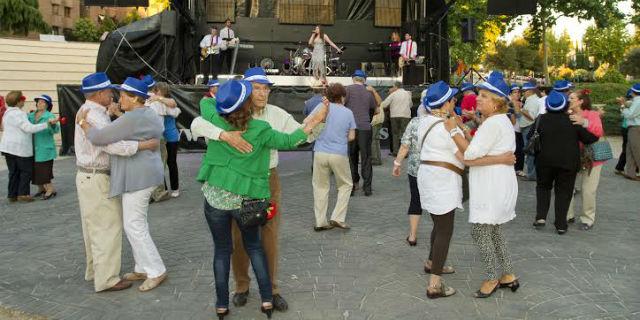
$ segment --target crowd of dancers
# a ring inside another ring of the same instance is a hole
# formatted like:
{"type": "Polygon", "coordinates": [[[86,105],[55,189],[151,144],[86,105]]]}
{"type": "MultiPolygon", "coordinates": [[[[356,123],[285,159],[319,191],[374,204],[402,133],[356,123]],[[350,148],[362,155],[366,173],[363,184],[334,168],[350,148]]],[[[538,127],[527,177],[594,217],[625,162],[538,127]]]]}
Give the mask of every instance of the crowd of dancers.
{"type": "MultiPolygon", "coordinates": [[[[306,119],[301,124],[280,107],[268,103],[272,84],[261,67],[247,69],[242,80],[209,81],[207,94],[200,100],[200,115],[190,124],[193,135],[207,138],[207,148],[197,175],[204,198],[204,217],[210,229],[214,247],[213,263],[217,316],[222,320],[230,311],[229,275],[232,270],[236,285],[231,301],[237,307],[247,304],[250,284],[249,265],[253,268],[261,297],[260,310],[270,318],[274,310],[285,311],[289,308],[277,285],[278,239],[281,216],[278,212],[281,195],[277,152],[313,142],[313,189],[316,232],[352,227],[346,223],[350,197],[361,187],[365,196],[372,196],[372,146],[379,142],[374,133],[386,107],[390,107],[394,137],[393,176],[400,176],[406,158],[410,195],[408,245],[416,246],[420,215],[426,210],[433,221],[429,254],[423,267],[431,275],[425,294],[432,299],[452,296],[457,290],[444,284],[443,275],[456,272],[454,266],[445,265],[453,232],[455,212],[468,200],[472,239],[478,247],[486,276],[474,297],[489,298],[498,288],[519,289],[519,279],[512,265],[504,230],[515,217],[519,175],[525,180],[536,180],[537,212],[533,225],[538,228],[545,226],[553,189],[555,193],[555,227],[558,234],[564,234],[578,215],[584,231],[592,229],[596,220],[595,201],[601,166],[609,157],[595,145],[604,134],[600,112],[592,108],[588,90],[575,91],[569,81],[558,81],[546,96],[532,83],[509,86],[500,72],[494,72],[479,85],[464,83],[459,90],[441,81],[431,85],[424,92],[415,118],[402,109],[411,106],[410,93],[396,83],[384,101],[373,87],[366,85],[366,75],[361,69],[353,73],[353,85],[329,84],[314,89],[316,93],[305,108],[306,119]],[[263,225],[245,226],[237,217],[257,201],[269,201],[268,220],[263,225]],[[327,214],[331,175],[335,178],[338,198],[329,220],[327,214]],[[576,215],[575,188],[581,190],[582,212],[576,215]]],[[[150,233],[146,215],[156,193],[163,197],[179,197],[176,153],[179,136],[174,122],[181,110],[170,96],[168,86],[148,76],[143,79],[128,78],[120,85],[113,85],[103,72],[84,77],[81,90],[86,99],[75,118],[76,183],[86,254],[85,280],[93,281],[95,292],[125,290],[140,280],[139,291],[156,289],[169,275],[150,233]],[[131,246],[135,263],[131,272],[120,275],[123,230],[131,246]],[[169,167],[171,189],[164,185],[165,164],[169,167]],[[114,89],[119,91],[119,103],[114,103],[114,89]]],[[[8,108],[3,117],[4,131],[0,146],[9,167],[9,201],[31,201],[29,181],[39,186],[42,199],[54,196],[51,170],[55,152],[43,147],[59,129],[59,119],[49,113],[52,100],[46,96],[36,97],[37,111],[28,116],[22,109],[25,99],[19,91],[7,95],[8,108]]],[[[636,182],[640,158],[640,83],[630,88],[628,100],[619,100],[627,131],[624,176],[636,182]]]]}

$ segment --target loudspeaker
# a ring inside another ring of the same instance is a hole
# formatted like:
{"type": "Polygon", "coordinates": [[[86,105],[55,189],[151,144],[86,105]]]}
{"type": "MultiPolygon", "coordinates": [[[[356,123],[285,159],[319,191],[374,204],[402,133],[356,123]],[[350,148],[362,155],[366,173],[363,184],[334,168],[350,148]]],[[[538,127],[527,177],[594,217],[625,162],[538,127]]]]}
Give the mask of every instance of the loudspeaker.
{"type": "Polygon", "coordinates": [[[84,5],[87,6],[113,7],[149,7],[149,0],[84,0],[84,5]]]}
{"type": "Polygon", "coordinates": [[[462,41],[465,42],[474,42],[476,39],[476,22],[477,22],[475,18],[465,18],[461,20],[461,31],[462,41]]]}
{"type": "Polygon", "coordinates": [[[161,27],[160,31],[161,35],[175,37],[176,33],[177,23],[177,15],[176,11],[164,11],[161,15],[161,27]]]}
{"type": "Polygon", "coordinates": [[[488,6],[487,10],[488,14],[493,15],[514,15],[535,14],[537,7],[537,0],[488,0],[488,6]]]}
{"type": "Polygon", "coordinates": [[[409,64],[403,68],[403,77],[402,81],[403,85],[420,85],[426,83],[426,66],[423,64],[409,64]]]}

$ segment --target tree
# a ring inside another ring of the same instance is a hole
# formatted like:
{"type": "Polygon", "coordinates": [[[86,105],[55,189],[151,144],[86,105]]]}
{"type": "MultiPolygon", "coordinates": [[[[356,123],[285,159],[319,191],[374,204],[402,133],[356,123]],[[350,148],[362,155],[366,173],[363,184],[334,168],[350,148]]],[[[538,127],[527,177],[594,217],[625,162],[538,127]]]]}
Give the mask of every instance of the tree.
{"type": "Polygon", "coordinates": [[[624,23],[621,21],[611,22],[609,26],[602,28],[592,26],[587,29],[583,38],[583,41],[589,54],[595,58],[597,63],[609,63],[610,65],[617,66],[624,56],[625,51],[629,42],[629,36],[626,31],[624,23]]]}
{"type": "Polygon", "coordinates": [[[89,18],[80,18],[75,22],[74,27],[72,34],[76,41],[89,42],[94,42],[99,41],[100,33],[95,25],[89,18]]]}
{"type": "Polygon", "coordinates": [[[49,27],[44,21],[38,9],[38,0],[0,0],[0,31],[7,32],[13,34],[26,36],[31,31],[46,33],[51,29],[49,27]]]}
{"type": "Polygon", "coordinates": [[[549,58],[549,65],[558,67],[567,64],[567,57],[573,48],[573,45],[570,37],[566,29],[565,29],[559,37],[555,37],[552,31],[548,31],[547,34],[548,43],[547,48],[547,55],[549,58]]]}
{"type": "Polygon", "coordinates": [[[640,78],[640,47],[634,47],[626,54],[623,61],[620,66],[620,71],[624,74],[630,75],[635,78],[640,78]]]}
{"type": "Polygon", "coordinates": [[[523,38],[517,38],[509,44],[503,41],[497,41],[495,45],[494,51],[486,55],[485,63],[489,66],[493,68],[521,74],[532,72],[539,72],[539,65],[535,63],[540,60],[537,59],[538,53],[536,50],[530,48],[528,43],[523,38]]]}

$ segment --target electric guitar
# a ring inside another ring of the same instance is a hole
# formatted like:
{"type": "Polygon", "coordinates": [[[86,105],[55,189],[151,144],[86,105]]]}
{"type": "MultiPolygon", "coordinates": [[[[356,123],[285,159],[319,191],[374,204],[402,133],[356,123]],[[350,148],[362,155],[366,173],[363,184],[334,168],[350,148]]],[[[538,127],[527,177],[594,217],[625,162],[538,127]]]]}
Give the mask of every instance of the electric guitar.
{"type": "Polygon", "coordinates": [[[214,45],[209,47],[201,48],[201,57],[203,60],[207,58],[210,55],[216,55],[220,53],[220,48],[218,45],[214,45]]]}

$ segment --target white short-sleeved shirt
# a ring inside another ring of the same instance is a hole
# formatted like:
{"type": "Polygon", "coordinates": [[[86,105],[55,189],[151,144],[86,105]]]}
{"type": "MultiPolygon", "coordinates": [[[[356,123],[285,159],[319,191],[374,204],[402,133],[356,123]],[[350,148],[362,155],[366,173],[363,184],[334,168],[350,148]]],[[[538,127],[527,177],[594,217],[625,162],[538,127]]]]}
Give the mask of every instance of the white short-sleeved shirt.
{"type": "MultiPolygon", "coordinates": [[[[418,185],[422,207],[425,210],[434,215],[443,215],[457,208],[462,208],[462,179],[460,175],[448,169],[441,167],[421,164],[418,170],[418,185]]],[[[433,128],[425,139],[421,149],[420,156],[420,161],[440,161],[450,163],[462,169],[464,168],[463,163],[457,159],[455,155],[458,151],[457,146],[445,128],[443,123],[438,123],[433,128]]],[[[424,116],[420,121],[418,132],[418,145],[422,140],[422,138],[430,127],[435,123],[441,119],[432,115],[424,116]]]]}

